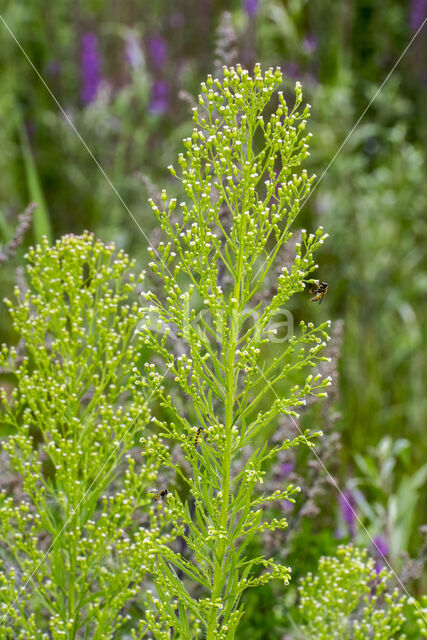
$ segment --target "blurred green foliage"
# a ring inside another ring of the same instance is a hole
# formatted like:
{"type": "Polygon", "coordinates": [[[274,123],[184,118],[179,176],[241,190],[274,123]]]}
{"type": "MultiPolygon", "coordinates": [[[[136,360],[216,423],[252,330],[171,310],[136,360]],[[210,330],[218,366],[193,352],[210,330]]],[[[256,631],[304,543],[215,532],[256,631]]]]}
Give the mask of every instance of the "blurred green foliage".
{"type": "MultiPolygon", "coordinates": [[[[400,543],[395,543],[383,517],[394,501],[411,504],[411,515],[405,518],[404,550],[416,558],[422,545],[419,529],[427,517],[420,500],[425,452],[423,433],[427,405],[425,394],[426,379],[425,344],[427,275],[425,269],[427,193],[426,182],[427,40],[424,26],[381,90],[377,92],[422,22],[423,0],[390,0],[386,6],[373,0],[321,0],[311,3],[304,0],[211,0],[104,3],[97,0],[82,2],[59,0],[53,3],[3,0],[2,17],[63,108],[62,113],[1,21],[0,26],[0,242],[5,243],[13,234],[16,216],[34,198],[40,205],[29,242],[38,241],[42,234],[58,235],[89,229],[133,253],[142,265],[146,260],[144,238],[63,114],[71,120],[148,237],[154,225],[146,200],[150,189],[169,180],[166,168],[178,153],[181,138],[191,130],[191,103],[180,91],[196,96],[201,78],[224,63],[280,65],[289,79],[284,92],[289,93],[296,79],[303,83],[305,99],[312,104],[311,170],[321,178],[297,222],[302,228],[321,223],[330,236],[319,257],[319,278],[330,283],[325,303],[308,307],[314,319],[344,320],[339,362],[339,387],[327,420],[317,408],[311,415],[313,426],[337,431],[342,438],[334,469],[339,486],[359,487],[363,476],[363,492],[374,515],[360,504],[355,508],[370,534],[385,537],[396,559],[400,543]],[[382,485],[378,454],[387,437],[390,445],[383,466],[393,462],[393,481],[382,485]],[[394,449],[403,437],[406,443],[404,453],[394,449]],[[224,9],[232,14],[228,21],[222,17],[224,9]]],[[[335,533],[330,526],[340,509],[336,491],[331,489],[326,510],[305,520],[292,544],[295,576],[313,568],[320,554],[330,553],[335,533]]],[[[1,296],[9,294],[20,255],[0,271],[1,296]]],[[[262,623],[254,594],[248,605],[248,621],[262,638],[262,623]]],[[[292,310],[297,318],[308,315],[306,301],[292,310]]],[[[423,582],[409,582],[408,589],[422,593],[423,582]]],[[[167,188],[171,196],[180,192],[175,181],[167,188]]],[[[3,326],[3,338],[13,341],[9,327],[3,326]]]]}
{"type": "MultiPolygon", "coordinates": [[[[378,536],[384,535],[387,540],[388,554],[392,566],[398,568],[403,554],[409,552],[409,543],[413,530],[417,507],[420,503],[427,478],[427,463],[414,471],[410,466],[410,442],[406,439],[393,440],[386,435],[375,448],[369,447],[366,455],[354,454],[357,469],[354,481],[354,493],[357,506],[371,535],[378,536]],[[407,472],[400,477],[399,470],[403,469],[407,472]]],[[[357,539],[366,545],[370,545],[365,532],[361,531],[357,539]]]]}

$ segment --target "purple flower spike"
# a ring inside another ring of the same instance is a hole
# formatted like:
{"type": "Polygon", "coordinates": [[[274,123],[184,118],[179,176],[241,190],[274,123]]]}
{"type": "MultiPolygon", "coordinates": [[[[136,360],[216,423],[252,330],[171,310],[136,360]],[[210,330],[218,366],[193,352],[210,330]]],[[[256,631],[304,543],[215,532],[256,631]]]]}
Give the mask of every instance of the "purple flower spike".
{"type": "Polygon", "coordinates": [[[285,72],[288,76],[289,78],[294,79],[300,79],[302,74],[300,66],[295,62],[290,61],[286,64],[285,68],[285,72]]]}
{"type": "Polygon", "coordinates": [[[88,32],[82,37],[81,60],[82,83],[81,94],[81,99],[85,104],[89,104],[94,101],[98,92],[101,80],[100,73],[100,58],[98,50],[98,40],[96,34],[92,32],[88,32]]]}
{"type": "Polygon", "coordinates": [[[343,519],[347,527],[350,538],[354,538],[356,532],[355,528],[356,520],[356,502],[353,493],[349,490],[345,490],[340,494],[339,499],[340,511],[343,519]]]}
{"type": "Polygon", "coordinates": [[[281,506],[284,512],[288,512],[292,511],[295,507],[294,503],[292,503],[286,500],[282,500],[281,502],[281,506]]]}
{"type": "Polygon", "coordinates": [[[290,462],[286,463],[283,463],[280,468],[281,475],[285,478],[289,476],[292,472],[294,469],[294,463],[290,462]]]}
{"type": "Polygon", "coordinates": [[[169,103],[169,93],[168,86],[166,82],[162,80],[155,80],[152,86],[150,102],[149,107],[150,112],[154,114],[159,115],[163,114],[168,111],[169,103]]]}
{"type": "Polygon", "coordinates": [[[410,23],[412,31],[416,32],[423,23],[423,22],[427,16],[427,0],[412,0],[411,4],[410,15],[410,23]]]}
{"type": "Polygon", "coordinates": [[[378,536],[373,539],[374,545],[374,553],[377,557],[375,564],[375,569],[377,574],[379,574],[385,564],[383,557],[387,557],[389,553],[389,546],[388,541],[383,536],[378,536]]]}
{"type": "Polygon", "coordinates": [[[158,69],[162,67],[166,62],[168,54],[168,50],[167,43],[161,36],[154,36],[149,39],[148,44],[148,49],[154,68],[158,69]]]}
{"type": "Polygon", "coordinates": [[[389,546],[387,541],[384,537],[378,536],[374,538],[375,549],[376,553],[381,555],[382,556],[387,556],[389,552],[389,546]]]}
{"type": "Polygon", "coordinates": [[[256,14],[258,9],[258,0],[244,0],[244,8],[247,13],[250,17],[255,17],[256,14]]]}
{"type": "Polygon", "coordinates": [[[317,46],[317,41],[316,36],[308,34],[304,39],[303,44],[305,51],[309,54],[313,53],[316,50],[317,46]]]}

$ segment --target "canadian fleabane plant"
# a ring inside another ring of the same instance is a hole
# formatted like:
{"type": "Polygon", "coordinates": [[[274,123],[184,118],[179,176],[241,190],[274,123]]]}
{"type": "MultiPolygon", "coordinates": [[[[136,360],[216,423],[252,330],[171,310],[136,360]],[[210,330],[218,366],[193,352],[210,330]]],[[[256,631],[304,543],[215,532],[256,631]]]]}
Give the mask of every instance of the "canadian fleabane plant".
{"type": "Polygon", "coordinates": [[[407,637],[401,631],[404,621],[403,610],[406,598],[395,588],[390,590],[389,586],[392,582],[393,574],[384,568],[380,571],[376,571],[375,562],[366,552],[350,545],[338,547],[336,557],[324,557],[320,559],[316,575],[309,574],[302,579],[299,586],[299,609],[303,622],[300,638],[315,638],[319,640],[328,640],[335,637],[345,640],[390,640],[398,637],[403,640],[407,637]]]}
{"type": "Polygon", "coordinates": [[[300,432],[297,425],[295,438],[273,447],[267,438],[280,414],[295,416],[306,396],[323,396],[330,381],[309,373],[323,358],[321,352],[326,343],[328,321],[317,327],[302,321],[296,334],[283,340],[274,357],[268,357],[268,345],[275,331],[270,326],[292,296],[302,292],[316,266],[313,255],[326,237],[321,228],[311,235],[303,231],[290,267],[280,266],[281,251],[292,236],[291,228],[313,180],[301,166],[308,153],[306,126],[310,106],[302,107],[301,84],[295,84],[296,100],[291,109],[278,89],[282,82],[282,71],[270,69],[263,74],[257,64],[252,75],[241,68],[224,68],[222,81],[208,77],[193,113],[194,127],[172,172],[181,182],[186,199],[179,204],[162,191],[161,207],[150,201],[166,239],[151,251],[150,269],[158,278],[158,293],[144,291],[146,319],[139,332],[154,355],[149,366],[160,375],[166,365],[179,391],[160,394],[165,413],[154,419],[159,431],[146,449],[174,471],[189,493],[183,498],[173,491],[158,505],[180,532],[182,547],[157,542],[156,553],[155,590],[145,622],[156,640],[181,639],[232,640],[243,611],[241,597],[245,590],[277,578],[287,585],[291,570],[267,556],[251,557],[247,545],[264,530],[286,528],[286,518],[267,520],[263,510],[272,501],[294,501],[299,488],[290,484],[271,494],[262,492],[263,476],[276,455],[282,450],[302,444],[311,447],[318,433],[300,432]],[[275,292],[266,301],[261,294],[279,264],[275,292]]]}
{"type": "Polygon", "coordinates": [[[0,638],[34,640],[87,638],[104,640],[115,637],[127,627],[130,609],[144,605],[141,583],[153,569],[151,538],[170,542],[170,534],[163,533],[161,518],[154,516],[148,526],[152,500],[151,489],[158,470],[154,459],[143,467],[138,442],[149,419],[148,399],[152,396],[151,386],[134,367],[140,345],[134,333],[142,318],[129,258],[86,233],[81,236],[65,236],[52,247],[46,241],[28,252],[27,292],[16,291],[16,303],[7,302],[20,343],[19,349],[3,346],[0,353],[0,367],[9,374],[10,393],[0,388],[2,428],[10,433],[1,443],[0,516],[0,638]]]}

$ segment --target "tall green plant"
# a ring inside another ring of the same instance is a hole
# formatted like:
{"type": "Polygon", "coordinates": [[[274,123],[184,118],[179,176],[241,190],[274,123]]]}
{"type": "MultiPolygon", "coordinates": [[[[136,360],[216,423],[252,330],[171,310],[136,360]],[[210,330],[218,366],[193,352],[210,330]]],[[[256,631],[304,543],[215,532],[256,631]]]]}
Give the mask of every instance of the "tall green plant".
{"type": "MultiPolygon", "coordinates": [[[[245,590],[277,578],[288,584],[291,570],[266,555],[254,558],[248,551],[248,544],[264,530],[286,528],[286,519],[264,520],[264,504],[277,500],[293,501],[300,488],[290,485],[271,494],[261,492],[265,466],[282,450],[302,444],[312,446],[316,433],[306,432],[272,447],[267,435],[280,414],[294,415],[306,396],[324,396],[329,380],[307,372],[318,364],[326,340],[328,321],[317,327],[303,321],[296,336],[280,336],[282,347],[275,357],[267,360],[266,349],[275,332],[270,325],[293,295],[303,292],[309,275],[317,268],[313,255],[326,237],[321,228],[311,235],[303,231],[291,268],[281,267],[274,294],[265,301],[261,295],[280,258],[280,251],[292,236],[290,229],[313,180],[299,167],[308,154],[306,127],[309,106],[300,109],[303,95],[297,82],[295,105],[290,109],[279,90],[275,107],[271,101],[283,78],[279,69],[270,69],[263,75],[258,64],[252,76],[240,67],[224,69],[223,82],[209,76],[199,97],[200,109],[194,109],[194,131],[184,142],[185,152],[179,155],[179,169],[170,171],[181,180],[187,201],[179,204],[162,192],[160,207],[150,203],[168,240],[152,250],[151,270],[158,276],[163,293],[145,292],[147,320],[140,330],[146,345],[162,357],[182,394],[161,393],[162,403],[168,413],[167,419],[156,419],[160,431],[150,449],[167,466],[173,468],[188,490],[188,501],[173,494],[165,498],[163,508],[180,530],[184,546],[179,550],[159,542],[157,548],[156,596],[152,596],[153,606],[144,620],[156,638],[231,640],[244,610],[240,599],[245,590]]],[[[150,363],[153,376],[160,364],[150,363]]]]}
{"type": "Polygon", "coordinates": [[[0,639],[111,639],[126,622],[130,604],[140,594],[140,582],[152,568],[150,537],[163,537],[158,516],[148,528],[147,506],[153,501],[150,493],[157,471],[155,460],[141,466],[137,439],[149,419],[147,384],[134,367],[140,344],[134,334],[142,315],[134,291],[136,283],[128,271],[132,265],[123,251],[114,256],[114,246],[106,246],[86,232],[82,237],[66,236],[50,247],[46,240],[28,253],[28,291],[19,293],[16,304],[8,303],[15,329],[21,338],[19,349],[1,347],[0,366],[11,373],[16,381],[9,398],[4,387],[0,388],[3,428],[12,433],[1,443],[2,469],[0,507],[1,562],[0,567],[0,639]]]}

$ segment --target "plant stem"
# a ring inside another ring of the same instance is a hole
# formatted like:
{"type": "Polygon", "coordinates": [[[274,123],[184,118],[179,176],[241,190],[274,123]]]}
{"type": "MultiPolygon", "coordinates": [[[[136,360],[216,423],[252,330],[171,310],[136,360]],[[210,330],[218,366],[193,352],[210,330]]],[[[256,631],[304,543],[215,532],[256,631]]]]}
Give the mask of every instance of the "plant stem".
{"type": "MultiPolygon", "coordinates": [[[[221,538],[219,542],[218,560],[215,565],[212,598],[213,602],[220,597],[225,581],[227,546],[226,542],[229,538],[227,530],[229,510],[230,480],[231,463],[232,429],[234,420],[235,376],[235,355],[238,337],[238,326],[241,284],[242,262],[242,251],[240,246],[239,251],[233,298],[234,300],[230,324],[230,333],[228,343],[226,382],[225,425],[225,440],[223,468],[222,498],[220,519],[221,533],[221,538]]],[[[213,606],[211,613],[207,631],[206,640],[215,640],[217,625],[218,610],[213,606]]],[[[246,231],[243,227],[242,234],[246,231]]],[[[244,222],[242,227],[246,226],[244,222]]]]}
{"type": "MultiPolygon", "coordinates": [[[[223,469],[222,498],[220,521],[222,536],[219,542],[218,560],[215,565],[212,598],[213,601],[220,597],[224,581],[224,577],[226,553],[226,547],[228,516],[230,485],[231,452],[233,417],[234,391],[234,363],[236,340],[236,333],[235,329],[236,319],[236,315],[234,310],[231,322],[232,322],[228,356],[226,384],[227,382],[227,389],[225,413],[225,443],[223,469]]],[[[217,626],[217,611],[214,607],[211,612],[207,633],[206,640],[214,640],[217,626]]]]}

